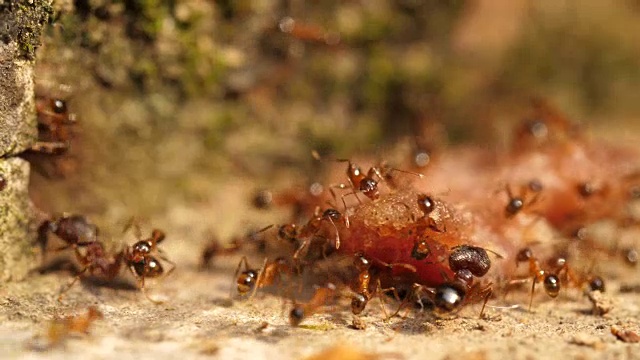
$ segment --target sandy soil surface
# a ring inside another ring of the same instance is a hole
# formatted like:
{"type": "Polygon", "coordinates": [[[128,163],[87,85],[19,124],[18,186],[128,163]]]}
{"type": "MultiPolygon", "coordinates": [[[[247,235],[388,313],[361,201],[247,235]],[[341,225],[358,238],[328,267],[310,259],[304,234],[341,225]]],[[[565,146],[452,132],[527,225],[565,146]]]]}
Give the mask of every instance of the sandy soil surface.
{"type": "MultiPolygon", "coordinates": [[[[517,309],[488,308],[483,319],[478,319],[479,305],[467,306],[453,319],[439,319],[426,312],[415,311],[386,321],[375,299],[360,318],[366,329],[355,329],[347,298],[309,318],[301,327],[294,328],[289,325],[286,315],[292,305],[279,296],[259,293],[251,300],[229,302],[229,289],[237,259],[233,257],[219,259],[210,270],[200,271],[197,266],[198,253],[176,241],[167,244],[166,250],[179,260],[177,270],[167,278],[149,285],[151,297],[167,299],[164,304],[156,305],[147,300],[140,291],[96,286],[86,282],[75,286],[60,303],[56,300],[58,292],[71,278],[63,272],[32,276],[25,282],[4,285],[0,290],[0,320],[0,346],[2,358],[45,359],[89,358],[94,359],[174,359],[178,357],[189,359],[302,359],[337,346],[345,346],[337,357],[323,357],[329,359],[382,358],[403,359],[527,359],[536,358],[625,359],[638,358],[638,345],[618,340],[612,333],[612,327],[640,333],[640,293],[631,291],[619,292],[621,284],[637,285],[637,277],[631,276],[609,283],[605,301],[611,301],[611,310],[603,315],[592,315],[592,304],[579,290],[568,290],[552,301],[541,294],[535,297],[532,312],[526,310],[528,291],[512,292],[507,300],[492,299],[490,305],[521,304],[517,309]],[[51,347],[47,345],[47,334],[52,318],[84,313],[93,304],[104,314],[104,319],[96,322],[88,335],[72,336],[51,347]],[[347,349],[359,353],[346,353],[347,349]]],[[[170,237],[175,240],[189,236],[193,230],[177,228],[170,237]]]]}

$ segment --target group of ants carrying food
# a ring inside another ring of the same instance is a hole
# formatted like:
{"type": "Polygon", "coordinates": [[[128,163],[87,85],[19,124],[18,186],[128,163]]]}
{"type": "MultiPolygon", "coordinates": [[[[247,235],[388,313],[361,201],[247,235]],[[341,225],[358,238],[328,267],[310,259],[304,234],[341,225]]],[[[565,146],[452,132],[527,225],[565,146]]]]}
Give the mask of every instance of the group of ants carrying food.
{"type": "MultiPolygon", "coordinates": [[[[640,149],[592,140],[585,131],[543,100],[534,100],[530,115],[515,129],[508,149],[500,150],[469,146],[437,149],[417,146],[405,162],[392,166],[382,160],[365,169],[353,161],[312,153],[328,170],[327,180],[296,189],[256,191],[253,206],[264,211],[278,206],[293,210],[289,224],[272,224],[226,243],[211,239],[202,251],[200,262],[204,272],[218,256],[241,255],[231,281],[230,298],[251,300],[261,289],[269,288],[293,304],[288,313],[290,325],[295,325],[348,297],[352,313],[359,316],[373,299],[378,297],[385,319],[413,310],[427,309],[437,316],[455,315],[470,304],[481,303],[481,318],[487,307],[508,308],[506,297],[511,291],[528,291],[528,310],[532,309],[535,290],[541,286],[549,297],[556,298],[564,289],[605,292],[605,280],[597,272],[597,259],[613,259],[625,266],[635,267],[638,257],[635,240],[614,236],[615,240],[602,241],[592,225],[607,222],[620,231],[640,229],[640,149]],[[490,304],[494,298],[501,306],[490,304]],[[395,303],[390,314],[389,302],[395,303]]],[[[133,229],[137,243],[112,252],[99,239],[98,227],[81,214],[47,218],[38,228],[38,243],[44,255],[63,250],[72,251],[80,270],[60,294],[59,301],[77,280],[89,275],[112,281],[128,268],[146,297],[154,303],[160,303],[146,293],[145,279],[166,277],[176,266],[160,247],[166,233],[156,229],[145,238],[135,218],[124,229],[133,229]],[[65,244],[62,248],[51,248],[52,235],[65,244]]],[[[50,100],[52,110],[39,110],[48,137],[31,151],[43,151],[59,156],[68,135],[63,126],[51,128],[52,119],[72,123],[62,100],[50,100]]]]}

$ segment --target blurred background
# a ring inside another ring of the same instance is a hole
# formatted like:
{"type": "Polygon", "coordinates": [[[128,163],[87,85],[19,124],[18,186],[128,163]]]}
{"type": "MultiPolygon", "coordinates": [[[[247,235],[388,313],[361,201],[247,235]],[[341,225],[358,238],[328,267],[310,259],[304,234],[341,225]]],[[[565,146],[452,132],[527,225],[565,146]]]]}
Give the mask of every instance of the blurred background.
{"type": "Polygon", "coordinates": [[[250,204],[252,194],[259,188],[279,188],[311,181],[320,176],[318,162],[311,157],[312,149],[339,159],[365,155],[384,158],[464,144],[504,148],[511,128],[525,117],[532,95],[544,98],[603,137],[617,138],[640,133],[640,0],[366,0],[316,1],[280,0],[59,0],[37,58],[37,87],[39,94],[66,98],[78,121],[69,155],[39,164],[32,183],[34,203],[46,212],[83,212],[106,224],[115,224],[131,216],[169,219],[174,225],[227,236],[250,224],[270,224],[250,204]]]}

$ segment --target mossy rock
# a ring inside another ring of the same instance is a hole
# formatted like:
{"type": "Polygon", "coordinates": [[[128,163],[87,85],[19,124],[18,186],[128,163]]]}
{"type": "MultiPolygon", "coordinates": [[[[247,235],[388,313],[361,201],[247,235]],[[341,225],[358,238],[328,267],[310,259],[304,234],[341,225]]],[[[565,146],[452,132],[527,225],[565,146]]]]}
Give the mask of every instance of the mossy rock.
{"type": "Polygon", "coordinates": [[[34,255],[30,230],[33,214],[28,195],[28,190],[30,167],[28,162],[19,158],[0,159],[0,265],[0,281],[21,280],[27,275],[30,265],[34,263],[34,255]]]}

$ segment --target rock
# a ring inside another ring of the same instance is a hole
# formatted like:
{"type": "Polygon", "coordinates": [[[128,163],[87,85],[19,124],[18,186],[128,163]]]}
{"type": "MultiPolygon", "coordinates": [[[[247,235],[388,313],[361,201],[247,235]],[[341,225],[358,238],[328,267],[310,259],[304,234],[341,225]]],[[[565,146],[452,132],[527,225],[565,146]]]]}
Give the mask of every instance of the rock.
{"type": "Polygon", "coordinates": [[[28,195],[28,188],[30,168],[29,163],[20,158],[0,159],[0,204],[0,281],[19,280],[24,278],[34,262],[35,257],[32,248],[30,229],[32,218],[32,210],[28,195]]]}

